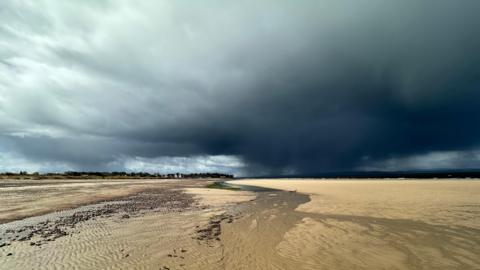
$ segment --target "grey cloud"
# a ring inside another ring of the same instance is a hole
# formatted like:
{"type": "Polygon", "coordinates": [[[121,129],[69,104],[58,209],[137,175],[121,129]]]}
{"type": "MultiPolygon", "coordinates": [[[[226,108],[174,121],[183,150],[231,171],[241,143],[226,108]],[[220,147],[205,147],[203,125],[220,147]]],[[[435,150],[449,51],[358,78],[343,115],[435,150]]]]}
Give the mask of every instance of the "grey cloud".
{"type": "MultiPolygon", "coordinates": [[[[234,156],[242,159],[249,174],[290,172],[308,174],[365,167],[365,159],[374,165],[386,160],[402,160],[439,151],[468,151],[478,148],[480,104],[479,87],[480,69],[479,2],[467,0],[461,3],[443,0],[371,1],[266,1],[209,1],[198,3],[187,1],[145,1],[135,5],[127,1],[54,2],[50,1],[36,2],[6,1],[1,4],[0,51],[0,129],[4,146],[30,160],[67,163],[78,168],[106,168],[121,157],[140,157],[159,161],[166,157],[234,156]]],[[[452,166],[471,166],[476,162],[456,162],[452,166]]]]}

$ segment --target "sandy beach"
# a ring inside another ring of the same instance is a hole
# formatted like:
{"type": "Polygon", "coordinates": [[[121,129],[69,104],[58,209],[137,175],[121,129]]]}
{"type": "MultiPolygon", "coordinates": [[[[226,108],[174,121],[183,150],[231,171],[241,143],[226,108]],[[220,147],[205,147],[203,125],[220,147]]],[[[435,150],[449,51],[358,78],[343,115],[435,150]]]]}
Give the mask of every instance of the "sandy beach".
{"type": "Polygon", "coordinates": [[[138,270],[480,270],[480,4],[480,0],[397,0],[230,1],[126,0],[0,0],[0,270],[138,270]]]}
{"type": "Polygon", "coordinates": [[[480,181],[394,181],[308,180],[290,179],[236,180],[228,182],[234,187],[241,186],[243,190],[206,188],[213,180],[98,179],[94,180],[3,181],[0,187],[0,269],[294,269],[480,269],[480,181]]]}
{"type": "MultiPolygon", "coordinates": [[[[452,180],[435,181],[431,180],[357,180],[310,180],[290,179],[284,180],[260,179],[235,181],[231,183],[293,191],[308,195],[308,202],[299,205],[294,209],[300,220],[283,235],[282,241],[275,246],[275,250],[280,256],[297,262],[298,269],[480,269],[480,191],[480,181],[452,180]]],[[[269,226],[276,227],[280,221],[273,220],[269,222],[269,226]]]]}
{"type": "Polygon", "coordinates": [[[11,180],[3,182],[0,188],[1,221],[0,226],[0,269],[221,269],[222,251],[220,241],[221,223],[233,222],[240,214],[229,210],[241,202],[253,200],[255,196],[249,192],[202,188],[213,181],[195,180],[148,180],[142,179],[120,180],[97,179],[77,181],[68,180],[34,181],[11,180]]]}

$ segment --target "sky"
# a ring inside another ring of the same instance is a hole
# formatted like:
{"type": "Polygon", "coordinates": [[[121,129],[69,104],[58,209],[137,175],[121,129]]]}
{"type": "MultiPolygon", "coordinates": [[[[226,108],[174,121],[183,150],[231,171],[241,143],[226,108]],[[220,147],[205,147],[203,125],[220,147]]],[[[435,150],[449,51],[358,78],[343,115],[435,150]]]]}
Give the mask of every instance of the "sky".
{"type": "Polygon", "coordinates": [[[480,166],[480,0],[312,0],[298,1],[276,0],[224,0],[220,1],[154,0],[137,1],[117,0],[64,1],[34,0],[1,0],[0,5],[0,171],[38,171],[43,172],[73,170],[105,171],[190,172],[221,172],[244,176],[267,175],[309,175],[335,171],[468,169],[480,166]]]}

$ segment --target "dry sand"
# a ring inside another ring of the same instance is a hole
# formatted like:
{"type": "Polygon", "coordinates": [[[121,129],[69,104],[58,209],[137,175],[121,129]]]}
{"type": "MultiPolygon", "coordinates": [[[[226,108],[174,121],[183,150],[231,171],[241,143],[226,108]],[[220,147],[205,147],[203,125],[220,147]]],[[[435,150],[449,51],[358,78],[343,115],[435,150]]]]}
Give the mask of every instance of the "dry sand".
{"type": "Polygon", "coordinates": [[[0,269],[278,269],[480,269],[480,182],[474,181],[330,181],[308,180],[238,180],[231,183],[278,189],[274,190],[252,189],[248,191],[235,191],[203,188],[210,181],[192,180],[61,180],[25,182],[14,180],[0,182],[0,210],[0,269]]]}
{"type": "MultiPolygon", "coordinates": [[[[285,233],[281,242],[274,247],[277,257],[297,262],[296,269],[480,269],[480,201],[480,181],[451,180],[447,181],[347,181],[295,180],[267,180],[249,180],[233,181],[231,183],[294,191],[309,195],[311,201],[298,205],[295,212],[302,213],[301,220],[285,233]]],[[[267,222],[272,227],[282,226],[291,217],[277,218],[267,222]]]]}
{"type": "Polygon", "coordinates": [[[0,269],[204,269],[222,269],[222,246],[219,237],[221,230],[221,223],[231,223],[238,217],[238,213],[227,211],[239,203],[254,199],[255,195],[245,191],[214,190],[202,188],[210,181],[176,180],[139,180],[121,181],[113,180],[89,181],[81,183],[66,180],[53,183],[31,186],[23,181],[14,187],[10,184],[6,191],[0,189],[1,200],[8,202],[9,208],[4,206],[5,213],[15,213],[19,218],[19,208],[30,209],[38,198],[38,206],[43,214],[0,224],[0,269]],[[57,211],[74,204],[78,206],[61,211],[57,211]],[[69,204],[61,203],[71,198],[75,200],[69,204]],[[10,199],[22,197],[17,204],[10,199]],[[30,194],[35,196],[32,198],[22,198],[30,194]],[[58,191],[58,186],[62,186],[62,192],[58,191]],[[58,196],[50,195],[58,192],[58,196]]]}
{"type": "Polygon", "coordinates": [[[129,195],[152,187],[158,185],[171,185],[179,182],[179,180],[135,179],[96,179],[74,180],[69,179],[53,180],[0,180],[0,223],[4,223],[8,221],[15,220],[70,208],[78,206],[129,195]]]}

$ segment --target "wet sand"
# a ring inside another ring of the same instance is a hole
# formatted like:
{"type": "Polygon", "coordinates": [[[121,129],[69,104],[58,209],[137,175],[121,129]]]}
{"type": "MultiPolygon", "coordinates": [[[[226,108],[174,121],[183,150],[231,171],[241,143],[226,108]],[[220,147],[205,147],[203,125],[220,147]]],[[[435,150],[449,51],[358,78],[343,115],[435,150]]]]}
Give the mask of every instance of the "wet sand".
{"type": "MultiPolygon", "coordinates": [[[[278,207],[272,207],[266,212],[253,220],[256,227],[265,226],[277,228],[288,223],[289,230],[281,230],[282,240],[272,248],[275,252],[275,261],[280,265],[295,265],[297,269],[480,269],[480,200],[480,181],[467,181],[461,180],[447,181],[342,181],[299,180],[250,180],[232,181],[232,183],[280,189],[288,191],[293,194],[301,193],[308,196],[307,202],[301,203],[286,216],[281,216],[286,210],[276,211],[278,207]],[[274,220],[263,221],[269,211],[274,213],[274,220]],[[294,225],[290,227],[291,219],[295,219],[294,225]]],[[[276,269],[274,265],[265,269],[276,269]]]]}
{"type": "Polygon", "coordinates": [[[241,202],[253,200],[256,196],[249,192],[207,189],[201,188],[212,182],[201,180],[133,180],[108,180],[88,181],[84,182],[55,180],[49,183],[41,182],[30,183],[26,182],[9,183],[0,188],[0,199],[6,214],[15,213],[16,219],[4,221],[0,226],[0,269],[220,269],[222,254],[220,236],[222,223],[231,223],[238,218],[239,212],[231,211],[241,202]],[[18,213],[23,213],[34,205],[39,197],[36,207],[42,209],[37,215],[23,217],[18,213]],[[74,197],[81,192],[84,196],[74,197]],[[63,202],[75,197],[74,201],[63,202]],[[23,198],[16,203],[15,198],[23,198]]]}
{"type": "Polygon", "coordinates": [[[2,179],[0,182],[0,223],[15,220],[70,208],[82,205],[87,205],[96,202],[125,196],[160,185],[170,186],[180,182],[176,180],[140,179],[94,179],[76,180],[68,179],[36,180],[17,180],[19,179],[6,180],[2,179]]]}
{"type": "Polygon", "coordinates": [[[292,269],[480,269],[480,181],[343,181],[269,180],[237,180],[230,183],[247,185],[243,191],[203,188],[212,181],[196,180],[132,180],[69,181],[57,180],[49,182],[11,182],[0,184],[0,203],[4,216],[14,217],[0,222],[0,269],[292,269]]]}

